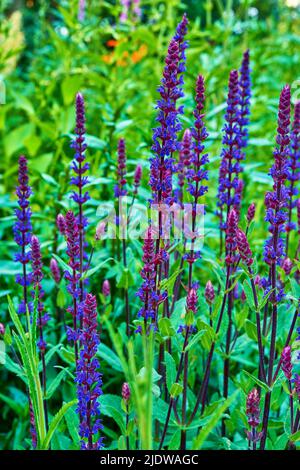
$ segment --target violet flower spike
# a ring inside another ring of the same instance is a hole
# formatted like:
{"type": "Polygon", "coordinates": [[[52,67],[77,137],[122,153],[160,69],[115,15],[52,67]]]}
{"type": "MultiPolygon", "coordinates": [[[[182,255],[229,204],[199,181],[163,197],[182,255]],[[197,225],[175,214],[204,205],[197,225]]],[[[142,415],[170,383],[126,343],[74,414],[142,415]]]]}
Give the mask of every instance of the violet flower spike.
{"type": "Polygon", "coordinates": [[[238,76],[238,72],[234,69],[230,74],[228,89],[227,108],[225,116],[224,136],[222,141],[223,145],[223,149],[221,155],[221,161],[219,173],[219,185],[217,194],[221,229],[226,229],[226,224],[223,219],[224,215],[223,213],[226,208],[227,215],[232,207],[238,208],[240,205],[240,192],[238,191],[239,185],[239,175],[242,171],[241,162],[244,158],[244,154],[241,150],[242,146],[241,132],[239,124],[240,120],[240,90],[238,76]]]}
{"type": "Polygon", "coordinates": [[[248,224],[254,219],[255,215],[256,207],[254,203],[251,203],[248,209],[247,214],[247,220],[248,224]]]}
{"type": "Polygon", "coordinates": [[[249,49],[243,53],[243,58],[240,70],[239,87],[240,85],[240,112],[239,121],[241,140],[241,147],[246,147],[248,140],[248,130],[250,110],[251,88],[250,70],[249,63],[249,49]]]}
{"type": "Polygon", "coordinates": [[[75,352],[77,353],[76,343],[78,339],[77,323],[80,313],[78,307],[78,302],[80,294],[79,282],[80,276],[80,263],[79,259],[80,255],[79,236],[79,231],[76,219],[74,214],[72,211],[68,211],[65,218],[66,224],[66,232],[65,230],[67,245],[67,253],[69,260],[68,264],[71,268],[71,272],[67,271],[64,272],[64,276],[67,282],[68,282],[67,289],[72,298],[72,305],[68,307],[67,311],[73,316],[73,329],[68,328],[67,334],[69,340],[73,340],[75,344],[75,352]]]}
{"type": "Polygon", "coordinates": [[[100,365],[96,356],[98,347],[100,340],[97,330],[97,310],[96,297],[88,293],[85,299],[83,309],[83,320],[79,338],[82,346],[77,364],[76,372],[76,376],[78,403],[77,411],[80,418],[79,434],[81,438],[81,450],[98,450],[103,448],[103,438],[99,436],[99,431],[103,428],[100,417],[100,410],[99,397],[103,394],[102,389],[102,375],[99,371],[100,365]]]}
{"type": "Polygon", "coordinates": [[[134,175],[134,189],[133,194],[136,196],[138,192],[138,189],[140,186],[142,175],[142,169],[141,165],[137,165],[134,175]]]}
{"type": "Polygon", "coordinates": [[[266,213],[265,219],[269,224],[270,238],[265,242],[264,255],[264,260],[270,265],[280,263],[285,253],[283,240],[281,235],[284,229],[287,219],[287,209],[289,197],[289,192],[285,185],[289,172],[289,165],[288,160],[289,150],[290,100],[290,88],[287,84],[283,89],[280,96],[278,118],[278,124],[276,142],[278,146],[274,151],[274,164],[270,171],[274,184],[272,192],[267,192],[265,197],[266,213]]]}
{"type": "Polygon", "coordinates": [[[40,351],[44,352],[46,348],[46,343],[44,339],[43,327],[48,323],[49,319],[49,315],[45,311],[43,300],[44,292],[41,284],[43,277],[42,267],[43,267],[41,255],[40,243],[36,236],[32,236],[31,241],[31,246],[32,280],[34,291],[33,289],[32,294],[33,300],[37,296],[38,325],[40,336],[38,344],[40,351]]]}
{"type": "Polygon", "coordinates": [[[157,295],[155,291],[155,279],[156,275],[155,270],[155,262],[154,241],[151,228],[148,228],[144,241],[143,250],[143,255],[142,260],[144,264],[140,274],[143,280],[143,282],[136,295],[139,297],[143,304],[141,308],[138,313],[138,317],[143,318],[146,323],[149,319],[154,321],[157,302],[157,295]]]}
{"type": "Polygon", "coordinates": [[[179,156],[179,160],[176,169],[178,177],[178,189],[174,190],[175,195],[175,199],[179,204],[183,204],[183,190],[185,182],[186,174],[187,170],[190,166],[192,154],[192,148],[191,133],[189,129],[185,129],[180,147],[179,156]]]}
{"type": "MultiPolygon", "coordinates": [[[[71,169],[76,174],[71,179],[70,183],[77,187],[77,191],[73,191],[71,197],[78,206],[78,214],[77,221],[79,232],[79,245],[80,253],[79,257],[80,267],[80,276],[81,278],[87,267],[83,261],[89,259],[85,251],[85,233],[88,223],[88,222],[83,212],[83,206],[90,198],[89,192],[84,190],[85,186],[89,183],[89,179],[86,175],[86,173],[89,169],[89,164],[86,160],[85,154],[87,147],[85,137],[86,130],[85,127],[85,108],[84,99],[81,93],[76,94],[76,120],[75,137],[71,144],[71,146],[75,151],[74,159],[71,165],[71,169]]],[[[80,302],[83,302],[86,293],[83,281],[80,281],[80,302]]]]}
{"type": "Polygon", "coordinates": [[[16,277],[16,282],[23,287],[23,297],[22,301],[19,305],[18,312],[21,314],[26,312],[26,305],[31,312],[32,308],[32,304],[29,300],[27,290],[32,280],[32,274],[28,270],[28,265],[31,259],[30,245],[32,228],[31,219],[32,212],[31,212],[29,200],[32,192],[29,182],[27,160],[24,156],[20,156],[19,160],[18,179],[18,185],[16,189],[16,194],[18,198],[18,208],[15,209],[16,221],[13,227],[14,240],[20,248],[20,252],[16,253],[14,258],[16,262],[20,262],[22,269],[22,274],[18,274],[16,277]]]}
{"type": "Polygon", "coordinates": [[[169,46],[162,79],[161,84],[158,89],[161,97],[157,102],[158,114],[157,119],[159,126],[153,130],[153,144],[152,149],[155,155],[150,160],[150,186],[152,190],[152,203],[159,204],[164,202],[168,203],[172,202],[172,181],[173,161],[172,154],[179,149],[179,144],[177,140],[177,134],[181,129],[181,125],[178,119],[178,115],[183,113],[183,108],[177,108],[177,100],[183,96],[182,85],[182,77],[179,77],[179,45],[173,38],[169,46]]]}
{"type": "Polygon", "coordinates": [[[292,347],[288,346],[284,348],[281,355],[281,367],[283,372],[285,376],[288,380],[291,380],[292,376],[292,370],[293,368],[292,363],[291,352],[291,348],[292,347]]]}
{"type": "Polygon", "coordinates": [[[239,253],[241,257],[244,262],[248,267],[249,268],[253,263],[252,253],[249,244],[247,237],[243,231],[238,229],[236,233],[236,240],[239,253]]]}
{"type": "Polygon", "coordinates": [[[188,19],[186,13],[184,13],[184,14],[181,21],[178,25],[176,29],[176,32],[173,38],[178,44],[179,48],[179,66],[178,70],[180,74],[181,73],[185,72],[186,68],[185,64],[186,62],[186,56],[185,52],[188,46],[188,42],[184,39],[187,33],[188,19]]]}
{"type": "Polygon", "coordinates": [[[118,163],[117,168],[118,182],[116,186],[114,188],[114,194],[116,198],[124,196],[127,194],[126,183],[127,183],[126,176],[126,153],[125,140],[121,138],[118,142],[118,163]]]}

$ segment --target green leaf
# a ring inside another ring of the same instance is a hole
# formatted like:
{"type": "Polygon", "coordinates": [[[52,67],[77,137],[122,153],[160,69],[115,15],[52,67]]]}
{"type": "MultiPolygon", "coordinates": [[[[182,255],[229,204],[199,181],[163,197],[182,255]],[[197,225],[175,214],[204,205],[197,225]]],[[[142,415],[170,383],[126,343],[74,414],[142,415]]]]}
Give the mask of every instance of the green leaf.
{"type": "Polygon", "coordinates": [[[56,415],[53,418],[50,424],[48,432],[46,436],[41,445],[41,449],[43,450],[47,450],[49,448],[51,440],[61,421],[67,411],[73,406],[77,403],[77,400],[73,400],[71,401],[63,404],[63,405],[56,415]]]}
{"type": "Polygon", "coordinates": [[[242,372],[250,378],[258,385],[266,391],[268,391],[267,392],[272,390],[269,386],[257,378],[253,375],[248,372],[249,371],[243,370],[242,372]]]}
{"type": "Polygon", "coordinates": [[[243,283],[243,287],[246,298],[247,303],[252,310],[256,310],[254,301],[252,289],[248,281],[246,279],[243,283]]]}
{"type": "Polygon", "coordinates": [[[87,278],[89,278],[104,266],[108,261],[112,261],[115,262],[114,258],[113,258],[110,257],[105,260],[99,263],[93,268],[86,271],[82,277],[83,280],[87,278]]]}
{"type": "Polygon", "coordinates": [[[257,329],[255,324],[249,320],[247,319],[244,325],[245,330],[248,337],[253,340],[256,341],[257,341],[257,329]]]}
{"type": "Polygon", "coordinates": [[[293,442],[296,442],[300,440],[300,430],[295,433],[289,436],[289,440],[293,442]]]}
{"type": "Polygon", "coordinates": [[[159,331],[163,337],[169,337],[174,336],[175,332],[170,319],[166,317],[163,317],[159,319],[158,323],[159,331]]]}
{"type": "Polygon", "coordinates": [[[123,288],[127,291],[130,286],[134,285],[134,279],[132,275],[130,270],[127,268],[123,267],[122,270],[121,275],[118,281],[117,286],[119,288],[123,288]]]}
{"type": "Polygon", "coordinates": [[[202,337],[206,332],[206,330],[204,329],[195,334],[189,342],[189,343],[185,349],[185,351],[189,351],[191,349],[199,342],[202,337]]]}
{"type": "Polygon", "coordinates": [[[175,398],[181,394],[183,389],[182,385],[176,382],[174,383],[173,383],[170,389],[170,394],[172,398],[175,398]]]}
{"type": "Polygon", "coordinates": [[[45,398],[47,399],[51,398],[54,393],[64,379],[66,375],[66,371],[65,370],[61,370],[56,376],[49,386],[47,390],[47,393],[45,398]]]}
{"type": "Polygon", "coordinates": [[[165,350],[164,356],[166,368],[166,379],[168,391],[170,392],[173,383],[175,382],[176,378],[176,365],[174,360],[172,356],[166,351],[165,350]]]}
{"type": "Polygon", "coordinates": [[[102,343],[101,342],[98,348],[98,355],[103,359],[115,370],[119,372],[122,372],[122,365],[119,358],[118,357],[110,348],[102,343]]]}
{"type": "Polygon", "coordinates": [[[207,423],[203,427],[198,435],[195,439],[192,446],[193,450],[200,450],[204,442],[207,437],[213,430],[216,426],[222,417],[224,413],[229,407],[236,399],[240,391],[238,390],[235,392],[215,409],[207,423]]]}

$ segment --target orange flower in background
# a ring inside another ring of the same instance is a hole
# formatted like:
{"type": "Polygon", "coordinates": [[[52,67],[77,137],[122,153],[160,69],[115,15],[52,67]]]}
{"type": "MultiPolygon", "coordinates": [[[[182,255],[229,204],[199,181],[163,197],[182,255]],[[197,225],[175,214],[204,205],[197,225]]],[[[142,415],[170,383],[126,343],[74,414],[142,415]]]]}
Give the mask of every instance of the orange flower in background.
{"type": "MultiPolygon", "coordinates": [[[[138,63],[147,55],[148,51],[148,47],[143,43],[139,48],[131,53],[127,50],[123,51],[119,57],[116,57],[118,51],[113,51],[110,53],[102,56],[102,59],[105,63],[110,64],[114,63],[115,60],[118,67],[125,67],[130,61],[134,64],[138,63]]],[[[114,49],[118,46],[126,41],[126,39],[117,40],[112,38],[107,41],[106,44],[107,47],[114,49]]]]}
{"type": "Polygon", "coordinates": [[[139,62],[147,55],[148,51],[148,47],[144,44],[142,44],[139,49],[132,54],[131,59],[133,63],[137,63],[139,62]]]}
{"type": "Polygon", "coordinates": [[[120,42],[118,40],[114,39],[111,39],[107,41],[106,44],[109,47],[113,48],[117,46],[120,42]]]}

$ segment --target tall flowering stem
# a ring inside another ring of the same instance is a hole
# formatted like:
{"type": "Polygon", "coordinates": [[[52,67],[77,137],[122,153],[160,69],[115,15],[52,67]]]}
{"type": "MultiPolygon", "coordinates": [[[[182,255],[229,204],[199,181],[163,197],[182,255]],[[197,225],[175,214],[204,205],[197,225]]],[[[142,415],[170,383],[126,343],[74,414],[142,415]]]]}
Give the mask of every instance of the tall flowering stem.
{"type": "MultiPolygon", "coordinates": [[[[46,396],[47,386],[46,372],[45,351],[47,345],[44,336],[44,328],[49,320],[49,315],[45,312],[45,308],[43,302],[44,291],[43,291],[41,283],[43,278],[41,252],[39,240],[36,236],[32,236],[31,241],[31,252],[32,274],[33,287],[32,296],[34,300],[36,298],[38,318],[37,327],[38,325],[39,334],[38,347],[39,347],[42,365],[42,380],[44,397],[46,396]]],[[[47,402],[44,398],[44,405],[46,424],[48,429],[48,419],[47,402]]]]}
{"type": "MultiPolygon", "coordinates": [[[[16,277],[16,282],[22,287],[23,293],[23,298],[19,305],[18,310],[19,314],[26,314],[26,308],[30,312],[32,308],[32,302],[29,300],[28,289],[32,281],[32,273],[28,273],[28,265],[31,260],[31,254],[30,247],[32,227],[31,220],[30,197],[33,193],[29,184],[28,166],[26,156],[20,156],[18,163],[18,185],[16,189],[16,194],[18,198],[18,207],[15,211],[16,221],[13,227],[14,240],[20,248],[19,252],[15,254],[15,261],[20,263],[22,267],[22,274],[18,274],[16,277]]],[[[30,431],[33,448],[36,448],[37,442],[37,435],[33,410],[30,398],[28,393],[30,421],[30,431]]]]}
{"type": "MultiPolygon", "coordinates": [[[[157,263],[156,268],[156,293],[158,298],[160,295],[160,290],[159,286],[163,272],[163,264],[165,264],[167,273],[168,258],[163,237],[162,214],[163,205],[169,206],[173,203],[172,184],[172,175],[174,167],[173,153],[180,147],[177,137],[177,133],[181,130],[181,125],[178,118],[183,111],[182,107],[177,108],[177,102],[179,98],[183,96],[182,86],[183,82],[183,77],[181,73],[184,69],[184,49],[186,45],[184,42],[184,35],[186,32],[186,19],[184,16],[183,23],[184,27],[177,29],[176,35],[177,41],[174,37],[169,44],[161,85],[157,88],[161,98],[157,102],[158,113],[157,120],[160,125],[153,130],[153,143],[152,150],[155,154],[150,160],[150,185],[152,192],[151,204],[155,204],[158,211],[158,235],[156,243],[155,251],[157,263]]],[[[154,321],[157,322],[157,313],[156,311],[154,321]]],[[[165,304],[165,310],[168,311],[168,306],[165,304]]]]}
{"type": "Polygon", "coordinates": [[[77,364],[78,358],[78,331],[77,331],[79,316],[79,302],[80,290],[79,286],[80,274],[80,241],[79,230],[75,216],[72,211],[68,211],[65,218],[65,233],[67,245],[67,254],[69,258],[68,264],[70,268],[70,271],[66,270],[64,276],[68,283],[67,289],[72,298],[72,305],[68,307],[67,311],[70,313],[73,319],[73,329],[69,328],[67,329],[68,339],[74,341],[75,359],[77,364]]]}
{"type": "Polygon", "coordinates": [[[78,189],[73,191],[71,197],[78,206],[78,213],[77,222],[79,233],[79,268],[80,276],[79,287],[80,291],[79,300],[81,304],[84,300],[85,294],[84,283],[82,277],[85,270],[84,261],[87,257],[85,250],[85,232],[88,222],[83,213],[83,206],[90,198],[88,191],[85,191],[85,186],[90,182],[86,174],[89,168],[89,163],[85,161],[86,159],[85,152],[87,147],[85,137],[86,130],[85,127],[85,108],[84,99],[81,93],[76,94],[76,120],[75,137],[70,146],[75,150],[75,155],[71,167],[75,175],[71,177],[71,185],[75,186],[78,189]]]}
{"type": "MultiPolygon", "coordinates": [[[[125,140],[121,138],[118,143],[118,163],[117,167],[118,181],[114,189],[115,197],[118,198],[119,206],[120,207],[120,198],[121,198],[127,195],[127,190],[126,186],[127,182],[126,177],[126,153],[125,140]]],[[[124,227],[125,222],[119,212],[118,222],[119,228],[119,235],[122,241],[122,250],[123,264],[125,269],[127,269],[126,243],[124,227]]],[[[127,286],[124,290],[125,303],[126,329],[127,336],[131,335],[130,334],[130,315],[129,304],[128,289],[127,286]]]]}
{"type": "MultiPolygon", "coordinates": [[[[275,357],[275,351],[277,332],[277,315],[278,303],[282,297],[281,291],[277,289],[277,267],[281,262],[284,256],[284,242],[282,236],[287,219],[287,209],[289,197],[288,190],[285,185],[289,172],[288,160],[289,152],[290,101],[291,97],[290,88],[287,84],[283,89],[280,96],[279,105],[277,135],[276,139],[277,147],[274,151],[274,164],[270,170],[270,174],[273,179],[273,191],[267,193],[265,198],[266,212],[266,220],[269,224],[270,238],[265,242],[264,255],[264,259],[270,268],[270,279],[272,292],[270,299],[272,306],[272,325],[270,345],[268,373],[268,385],[271,386],[273,381],[273,368],[275,357]]],[[[263,435],[260,448],[264,450],[267,434],[271,397],[271,391],[266,393],[265,400],[263,422],[263,435]]]]}
{"type": "Polygon", "coordinates": [[[296,186],[298,181],[300,180],[300,102],[296,102],[294,112],[294,117],[291,134],[290,135],[290,146],[289,169],[288,179],[289,181],[288,189],[289,193],[288,218],[287,223],[285,227],[286,232],[286,257],[289,253],[289,246],[290,232],[297,228],[296,224],[292,220],[293,210],[297,205],[297,198],[299,191],[296,186]]]}
{"type": "Polygon", "coordinates": [[[250,281],[251,285],[255,308],[256,318],[256,323],[257,335],[259,354],[259,368],[260,376],[266,383],[266,377],[264,365],[264,350],[262,338],[262,334],[260,320],[260,316],[258,299],[257,295],[255,282],[253,273],[252,268],[253,261],[252,252],[250,248],[246,234],[238,228],[236,235],[237,247],[241,258],[245,264],[247,268],[250,277],[250,281]]]}
{"type": "Polygon", "coordinates": [[[82,346],[79,359],[77,363],[76,376],[78,403],[77,411],[80,418],[80,423],[79,434],[81,438],[81,446],[82,450],[100,450],[103,446],[103,440],[99,435],[99,431],[103,428],[100,418],[100,409],[99,398],[102,394],[102,376],[99,371],[100,367],[99,361],[96,357],[97,350],[100,340],[97,330],[97,306],[95,296],[88,293],[85,298],[82,315],[83,319],[79,337],[82,346]]]}
{"type": "Polygon", "coordinates": [[[196,107],[194,111],[194,125],[191,131],[193,141],[192,146],[192,154],[188,168],[187,173],[188,190],[193,199],[192,208],[192,230],[193,234],[191,250],[186,259],[189,264],[189,289],[191,289],[192,279],[192,268],[195,261],[200,255],[199,251],[195,253],[195,245],[196,235],[195,235],[197,215],[197,210],[199,199],[207,192],[208,188],[204,183],[208,178],[208,173],[204,166],[208,163],[208,156],[205,152],[205,140],[207,139],[208,135],[204,121],[205,89],[203,76],[199,74],[196,84],[196,94],[195,98],[196,102],[196,107]]]}
{"type": "MultiPolygon", "coordinates": [[[[227,108],[225,116],[224,136],[222,141],[223,145],[223,149],[221,155],[221,161],[219,173],[219,184],[217,197],[218,201],[220,224],[220,230],[226,230],[226,221],[231,208],[240,206],[239,176],[242,170],[241,162],[244,158],[244,154],[241,150],[242,145],[240,123],[240,100],[241,102],[238,70],[233,70],[230,74],[228,86],[227,108]]],[[[221,254],[222,252],[222,242],[221,244],[221,254]]]]}

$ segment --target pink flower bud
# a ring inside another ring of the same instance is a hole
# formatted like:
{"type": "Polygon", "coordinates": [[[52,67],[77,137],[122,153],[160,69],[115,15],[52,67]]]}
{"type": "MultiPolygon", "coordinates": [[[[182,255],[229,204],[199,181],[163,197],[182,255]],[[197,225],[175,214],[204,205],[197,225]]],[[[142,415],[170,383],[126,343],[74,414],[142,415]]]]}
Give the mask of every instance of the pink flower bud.
{"type": "Polygon", "coordinates": [[[128,402],[130,398],[131,394],[130,388],[128,383],[124,382],[126,383],[123,383],[122,388],[122,397],[126,403],[127,402],[128,402]]]}
{"type": "Polygon", "coordinates": [[[97,240],[101,240],[103,237],[105,233],[106,224],[105,222],[101,222],[97,225],[96,230],[95,239],[97,240]]]}
{"type": "Polygon", "coordinates": [[[109,297],[110,295],[110,284],[108,280],[104,280],[103,282],[102,289],[102,293],[105,297],[109,297]]]}
{"type": "Polygon", "coordinates": [[[54,280],[57,284],[60,282],[61,276],[60,270],[57,262],[53,257],[50,262],[50,269],[54,280]]]}
{"type": "Polygon", "coordinates": [[[208,304],[212,304],[214,301],[215,297],[215,293],[214,288],[210,280],[209,280],[206,285],[205,290],[205,298],[208,304]]]}
{"type": "Polygon", "coordinates": [[[62,214],[58,214],[56,221],[57,222],[57,226],[61,234],[64,235],[65,233],[66,228],[66,224],[64,216],[62,214]]]}
{"type": "Polygon", "coordinates": [[[249,207],[247,213],[247,220],[249,224],[254,218],[255,216],[256,207],[254,203],[251,203],[249,207]]]}

